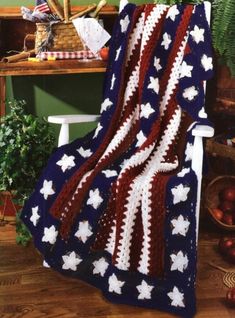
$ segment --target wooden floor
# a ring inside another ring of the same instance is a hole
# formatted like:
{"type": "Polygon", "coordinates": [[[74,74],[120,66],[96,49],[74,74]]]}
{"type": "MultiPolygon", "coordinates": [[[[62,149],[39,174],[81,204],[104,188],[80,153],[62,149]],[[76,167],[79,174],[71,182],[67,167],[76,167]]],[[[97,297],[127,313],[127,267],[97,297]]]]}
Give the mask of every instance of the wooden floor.
{"type": "MultiPolygon", "coordinates": [[[[129,317],[138,318],[151,318],[156,317],[160,318],[173,317],[172,315],[151,310],[147,310],[124,305],[114,305],[103,299],[100,293],[95,288],[91,287],[84,283],[77,280],[66,278],[51,270],[43,268],[41,264],[41,258],[32,245],[26,248],[16,245],[15,240],[14,226],[9,224],[0,228],[0,317],[3,318],[62,318],[125,318],[129,317]]],[[[221,258],[215,249],[218,238],[218,234],[205,234],[201,233],[200,237],[197,288],[198,318],[235,318],[235,309],[229,308],[226,304],[224,299],[227,288],[223,286],[222,279],[222,273],[210,267],[206,262],[211,261],[219,265],[228,266],[221,258]]]]}

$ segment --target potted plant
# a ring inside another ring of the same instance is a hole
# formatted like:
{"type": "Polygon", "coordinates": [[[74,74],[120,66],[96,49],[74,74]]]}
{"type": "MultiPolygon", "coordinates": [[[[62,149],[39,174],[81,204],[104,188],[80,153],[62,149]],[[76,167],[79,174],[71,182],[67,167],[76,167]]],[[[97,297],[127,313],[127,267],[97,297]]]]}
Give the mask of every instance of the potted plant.
{"type": "Polygon", "coordinates": [[[213,44],[215,49],[218,53],[223,64],[225,64],[229,67],[232,77],[235,77],[235,0],[212,0],[213,8],[212,33],[213,44]]]}
{"type": "MultiPolygon", "coordinates": [[[[0,190],[2,194],[7,193],[8,197],[11,196],[11,200],[22,206],[24,202],[32,192],[36,182],[54,147],[55,141],[54,135],[49,125],[46,121],[25,112],[25,101],[21,101],[13,100],[8,103],[10,110],[9,114],[2,118],[1,117],[0,130],[0,190]]],[[[17,227],[18,231],[17,242],[26,245],[29,238],[29,235],[27,230],[17,218],[17,227]]]]}

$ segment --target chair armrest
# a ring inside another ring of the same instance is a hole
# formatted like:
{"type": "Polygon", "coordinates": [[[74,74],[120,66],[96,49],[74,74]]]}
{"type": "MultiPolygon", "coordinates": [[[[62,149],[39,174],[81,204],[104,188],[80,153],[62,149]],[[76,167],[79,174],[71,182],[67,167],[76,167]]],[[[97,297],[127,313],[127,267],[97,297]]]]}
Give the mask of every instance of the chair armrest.
{"type": "Polygon", "coordinates": [[[61,126],[61,127],[58,140],[58,145],[59,147],[68,143],[69,141],[69,124],[78,123],[93,122],[97,121],[100,117],[100,115],[92,115],[82,114],[80,115],[61,115],[49,116],[48,118],[48,122],[58,124],[62,125],[61,126]]]}
{"type": "Polygon", "coordinates": [[[211,127],[207,125],[199,125],[199,124],[194,127],[196,128],[193,128],[192,133],[193,136],[204,137],[209,138],[214,136],[214,128],[211,127]]]}
{"type": "Polygon", "coordinates": [[[48,122],[58,124],[70,124],[75,123],[92,122],[97,121],[100,117],[100,115],[92,115],[84,114],[81,114],[77,115],[61,115],[49,116],[48,118],[48,122]]]}

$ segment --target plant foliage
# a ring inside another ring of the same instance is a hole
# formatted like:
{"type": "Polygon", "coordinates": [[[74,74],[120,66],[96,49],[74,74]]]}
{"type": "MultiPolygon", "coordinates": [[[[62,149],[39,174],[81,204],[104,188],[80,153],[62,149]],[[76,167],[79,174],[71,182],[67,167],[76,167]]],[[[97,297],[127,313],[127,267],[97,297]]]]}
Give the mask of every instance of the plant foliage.
{"type": "Polygon", "coordinates": [[[213,3],[213,20],[212,27],[213,43],[214,47],[218,52],[231,71],[232,76],[235,76],[235,0],[214,0],[213,3]]]}
{"type": "Polygon", "coordinates": [[[22,199],[27,198],[34,188],[36,182],[51,153],[54,146],[55,138],[47,122],[36,117],[30,114],[26,114],[24,108],[26,102],[13,100],[14,101],[9,102],[10,112],[9,114],[2,118],[2,121],[0,125],[0,191],[14,191],[17,196],[22,199]]]}
{"type": "MultiPolygon", "coordinates": [[[[7,191],[14,192],[14,195],[19,203],[23,205],[24,201],[29,197],[33,190],[36,182],[42,170],[46,164],[49,156],[54,148],[55,138],[49,125],[46,121],[34,116],[30,114],[26,114],[24,108],[26,103],[23,101],[18,101],[14,100],[8,103],[10,108],[10,113],[1,119],[0,128],[0,191],[7,191]]],[[[27,228],[20,220],[20,214],[17,214],[16,219],[16,231],[17,233],[16,242],[25,246],[30,241],[31,236],[27,228]]]]}

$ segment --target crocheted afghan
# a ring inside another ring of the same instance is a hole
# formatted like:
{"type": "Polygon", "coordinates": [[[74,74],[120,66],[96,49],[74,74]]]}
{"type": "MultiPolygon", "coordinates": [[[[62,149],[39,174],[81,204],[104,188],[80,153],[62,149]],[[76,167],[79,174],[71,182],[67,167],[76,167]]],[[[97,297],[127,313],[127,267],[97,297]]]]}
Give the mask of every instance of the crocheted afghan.
{"type": "Polygon", "coordinates": [[[110,46],[110,56],[104,84],[103,99],[101,107],[101,117],[96,129],[83,138],[57,149],[50,159],[31,197],[25,205],[21,217],[33,235],[35,244],[49,266],[62,273],[82,279],[99,288],[107,298],[114,302],[130,304],[168,311],[188,318],[194,315],[195,309],[196,239],[196,220],[195,215],[197,188],[197,178],[191,166],[193,144],[192,129],[195,123],[207,123],[204,106],[204,95],[203,82],[212,75],[212,63],[209,28],[205,16],[204,5],[138,5],[128,4],[117,18],[110,46]]]}

